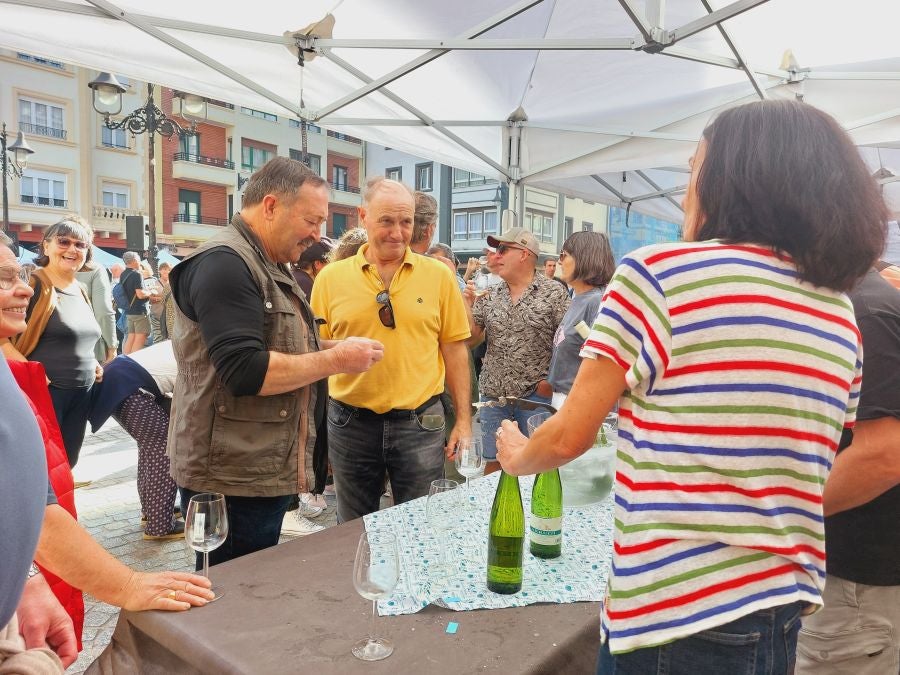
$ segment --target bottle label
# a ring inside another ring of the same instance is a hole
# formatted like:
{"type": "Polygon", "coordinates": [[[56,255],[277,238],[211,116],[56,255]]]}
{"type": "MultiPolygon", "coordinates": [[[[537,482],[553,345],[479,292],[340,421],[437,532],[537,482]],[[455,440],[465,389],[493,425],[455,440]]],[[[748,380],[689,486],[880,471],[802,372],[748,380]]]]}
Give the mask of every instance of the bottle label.
{"type": "Polygon", "coordinates": [[[562,517],[544,519],[531,514],[529,525],[530,533],[530,540],[536,544],[545,545],[556,545],[561,543],[562,537],[562,517]]]}

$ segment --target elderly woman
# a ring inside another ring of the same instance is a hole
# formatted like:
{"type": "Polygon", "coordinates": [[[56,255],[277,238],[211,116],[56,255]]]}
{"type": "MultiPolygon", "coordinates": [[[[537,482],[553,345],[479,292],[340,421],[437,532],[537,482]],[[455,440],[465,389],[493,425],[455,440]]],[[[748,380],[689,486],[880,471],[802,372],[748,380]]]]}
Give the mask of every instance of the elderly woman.
{"type": "Polygon", "coordinates": [[[581,362],[580,352],[585,340],[583,333],[591,326],[598,312],[604,290],[616,268],[608,238],[601,233],[583,231],[574,233],[565,240],[556,266],[561,270],[560,278],[573,290],[572,301],[557,330],[554,340],[554,348],[551,360],[548,379],[553,389],[552,405],[559,410],[570,390],[581,362]]]}
{"type": "Polygon", "coordinates": [[[77,463],[85,432],[93,383],[102,377],[102,369],[93,352],[101,334],[91,304],[84,288],[76,279],[76,273],[88,262],[92,237],[91,229],[80,218],[67,218],[47,228],[40,245],[40,252],[30,284],[35,291],[26,310],[27,330],[2,347],[7,359],[36,361],[43,364],[49,379],[50,394],[71,468],[77,463]]]}
{"type": "Polygon", "coordinates": [[[886,209],[852,142],[833,119],[811,106],[796,101],[765,101],[733,108],[720,114],[705,130],[696,151],[685,201],[684,243],[653,245],[630,253],[618,266],[582,354],[585,358],[564,407],[527,441],[509,422],[501,429],[498,458],[506,471],[520,476],[558,466],[589,448],[603,420],[618,398],[619,424],[612,563],[601,620],[603,639],[597,672],[653,672],[665,661],[669,673],[792,672],[801,615],[821,607],[825,559],[822,493],[835,451],[852,436],[861,371],[861,341],[847,292],[872,265],[884,245],[886,209]]]}

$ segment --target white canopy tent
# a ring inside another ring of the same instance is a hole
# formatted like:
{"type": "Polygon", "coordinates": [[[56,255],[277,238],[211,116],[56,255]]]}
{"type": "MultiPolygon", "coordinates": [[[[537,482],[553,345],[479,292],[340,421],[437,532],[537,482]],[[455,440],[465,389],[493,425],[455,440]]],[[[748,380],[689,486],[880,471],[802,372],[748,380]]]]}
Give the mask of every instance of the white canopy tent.
{"type": "MultiPolygon", "coordinates": [[[[834,115],[867,151],[866,158],[892,198],[900,175],[900,56],[894,42],[882,39],[885,27],[898,25],[900,3],[891,0],[734,0],[714,5],[706,0],[307,0],[301,3],[257,0],[251,6],[208,0],[157,0],[149,6],[135,0],[0,0],[0,46],[116,73],[264,111],[303,118],[329,128],[510,182],[513,199],[527,183],[680,221],[680,190],[686,182],[687,162],[706,122],[721,108],[757,98],[802,98],[834,115]]],[[[900,213],[900,193],[891,205],[900,213]]]]}

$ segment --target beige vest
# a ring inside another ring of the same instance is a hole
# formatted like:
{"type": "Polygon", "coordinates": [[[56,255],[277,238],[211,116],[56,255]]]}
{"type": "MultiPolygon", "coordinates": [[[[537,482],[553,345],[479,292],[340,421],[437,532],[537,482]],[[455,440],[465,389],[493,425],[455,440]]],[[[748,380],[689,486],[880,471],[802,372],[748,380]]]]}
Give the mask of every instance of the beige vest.
{"type": "MultiPolygon", "coordinates": [[[[175,387],[168,441],[172,475],[178,485],[197,491],[213,491],[235,496],[266,497],[295,494],[309,482],[307,457],[312,457],[315,440],[314,412],[316,403],[316,386],[311,386],[274,396],[233,396],[218,378],[197,324],[176,306],[173,345],[179,368],[175,387]]],[[[197,249],[185,261],[213,247],[229,247],[245,261],[257,285],[265,312],[264,336],[268,350],[291,354],[301,354],[319,350],[318,333],[311,310],[294,278],[285,267],[271,262],[262,251],[255,235],[237,214],[231,225],[197,249]]],[[[172,270],[170,284],[177,288],[183,262],[172,270]]]]}

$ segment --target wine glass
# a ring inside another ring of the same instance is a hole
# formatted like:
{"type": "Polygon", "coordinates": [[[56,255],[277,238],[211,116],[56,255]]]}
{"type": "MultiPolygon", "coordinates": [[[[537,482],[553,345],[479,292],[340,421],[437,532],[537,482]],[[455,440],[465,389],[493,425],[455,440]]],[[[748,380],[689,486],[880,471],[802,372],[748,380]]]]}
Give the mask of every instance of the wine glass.
{"type": "Polygon", "coordinates": [[[450,479],[440,479],[431,482],[426,503],[426,515],[429,526],[438,533],[438,540],[441,551],[441,564],[431,566],[428,571],[434,577],[443,578],[452,574],[452,569],[448,559],[446,534],[457,514],[460,505],[459,500],[458,482],[450,479]]]}
{"type": "Polygon", "coordinates": [[[488,293],[490,282],[490,276],[486,274],[479,268],[475,273],[472,278],[475,288],[475,294],[476,298],[482,297],[488,293]]]}
{"type": "Polygon", "coordinates": [[[468,508],[473,507],[470,485],[470,479],[483,474],[485,467],[482,442],[481,438],[461,439],[457,445],[455,459],[456,470],[466,478],[466,492],[465,503],[468,508]]]}
{"type": "Polygon", "coordinates": [[[396,537],[391,532],[375,531],[361,533],[357,549],[353,571],[353,581],[356,591],[364,598],[373,601],[371,627],[369,636],[358,641],[352,647],[352,654],[361,660],[374,661],[386,658],[394,651],[393,643],[390,639],[375,636],[375,621],[377,613],[377,601],[389,596],[399,580],[399,557],[396,537]]]}
{"type": "Polygon", "coordinates": [[[529,437],[533,436],[537,428],[554,414],[548,411],[546,412],[540,412],[530,416],[527,421],[527,428],[529,437]]]}
{"type": "MultiPolygon", "coordinates": [[[[204,577],[209,578],[209,551],[214,550],[223,544],[228,534],[228,520],[225,497],[222,493],[202,493],[192,496],[188,505],[185,520],[185,537],[189,546],[196,551],[203,553],[203,566],[202,573],[204,577]]],[[[224,594],[219,591],[214,599],[220,598],[224,594]]]]}

